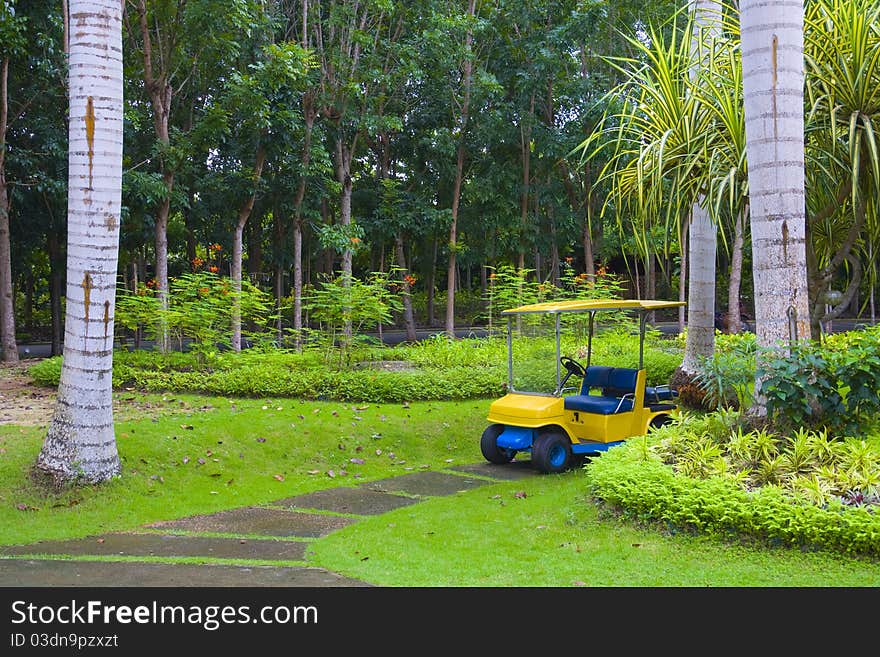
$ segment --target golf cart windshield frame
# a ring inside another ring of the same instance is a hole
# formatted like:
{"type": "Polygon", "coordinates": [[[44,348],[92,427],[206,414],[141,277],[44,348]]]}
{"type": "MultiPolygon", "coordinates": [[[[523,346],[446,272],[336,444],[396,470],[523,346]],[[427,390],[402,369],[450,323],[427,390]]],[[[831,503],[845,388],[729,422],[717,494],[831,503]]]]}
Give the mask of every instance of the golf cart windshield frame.
{"type": "Polygon", "coordinates": [[[554,397],[561,395],[561,315],[565,313],[589,313],[588,325],[587,368],[591,362],[592,342],[596,313],[601,311],[618,310],[637,310],[639,317],[639,370],[644,366],[644,345],[648,313],[658,309],[684,306],[685,302],[677,302],[650,300],[577,300],[532,304],[504,311],[500,314],[507,316],[508,390],[512,393],[554,397]],[[526,314],[555,314],[556,390],[552,393],[548,393],[520,390],[515,389],[513,370],[513,337],[514,317],[526,314]]]}

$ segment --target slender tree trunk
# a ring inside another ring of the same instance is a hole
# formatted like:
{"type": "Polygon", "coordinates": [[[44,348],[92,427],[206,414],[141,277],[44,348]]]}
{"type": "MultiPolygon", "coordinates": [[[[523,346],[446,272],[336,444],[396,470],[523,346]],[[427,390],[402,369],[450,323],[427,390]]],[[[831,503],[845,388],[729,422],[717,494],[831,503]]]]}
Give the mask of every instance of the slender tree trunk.
{"type": "Polygon", "coordinates": [[[286,241],[286,225],[279,202],[279,195],[275,193],[273,212],[272,210],[273,220],[274,264],[273,269],[274,273],[273,290],[275,299],[276,321],[276,343],[280,347],[284,344],[282,310],[284,291],[283,276],[285,267],[283,251],[286,241]]]}
{"type": "Polygon", "coordinates": [[[731,252],[731,258],[729,279],[727,331],[732,334],[736,334],[742,331],[743,327],[741,309],[741,289],[744,242],[744,221],[748,211],[747,203],[740,214],[735,218],[734,227],[734,237],[731,252]]]}
{"type": "MultiPolygon", "coordinates": [[[[682,224],[680,235],[680,267],[678,293],[678,300],[682,302],[687,302],[687,283],[689,272],[688,252],[689,246],[688,238],[689,232],[689,228],[686,224],[682,224]]],[[[684,333],[686,326],[686,307],[680,306],[678,310],[678,323],[679,333],[684,333]]]]}
{"type": "Polygon", "coordinates": [[[64,290],[64,266],[63,255],[59,238],[55,231],[50,229],[47,239],[47,251],[50,267],[50,304],[51,326],[51,356],[61,355],[63,346],[61,301],[64,290]]]}
{"type": "MultiPolygon", "coordinates": [[[[147,9],[146,0],[138,0],[137,9],[143,48],[144,83],[151,104],[155,134],[162,148],[167,148],[170,144],[169,123],[173,90],[168,78],[168,71],[163,67],[168,64],[158,57],[158,74],[154,69],[154,59],[147,9]]],[[[163,319],[160,326],[159,346],[164,353],[170,348],[168,328],[164,321],[164,313],[168,307],[169,299],[167,227],[170,213],[171,197],[175,182],[175,174],[164,157],[160,157],[162,177],[166,192],[156,209],[154,228],[156,290],[163,313],[163,319]]]]}
{"type": "MultiPolygon", "coordinates": [[[[448,337],[455,339],[455,309],[457,230],[457,225],[462,183],[464,174],[465,146],[465,136],[468,124],[473,65],[470,56],[473,40],[472,30],[468,29],[465,42],[466,52],[465,60],[463,64],[462,85],[463,96],[459,118],[459,142],[457,150],[455,179],[453,189],[451,221],[449,232],[449,258],[447,274],[447,289],[445,330],[448,337]]],[[[475,14],[475,0],[468,0],[467,16],[472,19],[475,14]]]]}
{"type": "Polygon", "coordinates": [[[404,247],[404,242],[402,233],[398,233],[395,239],[396,258],[401,269],[403,294],[403,309],[404,323],[407,340],[411,342],[415,342],[417,337],[412,305],[412,287],[407,277],[410,271],[407,266],[404,247]]]}
{"type": "Polygon", "coordinates": [[[232,336],[231,345],[234,352],[241,352],[241,298],[242,284],[243,234],[245,226],[252,212],[256,198],[266,155],[264,147],[260,145],[257,150],[254,167],[252,173],[253,189],[251,194],[239,211],[233,237],[233,247],[231,267],[231,275],[234,291],[232,303],[232,336]]]}
{"type": "MultiPolygon", "coordinates": [[[[353,181],[351,175],[351,168],[353,153],[353,145],[345,142],[344,138],[341,134],[337,137],[336,146],[336,165],[337,179],[340,184],[340,208],[339,221],[340,225],[347,228],[351,226],[352,220],[351,201],[352,203],[353,181]]],[[[347,246],[342,252],[341,273],[344,286],[349,289],[351,285],[353,253],[354,249],[347,246]]],[[[344,340],[350,341],[353,329],[350,319],[345,322],[343,330],[344,340]]]]}
{"type": "MultiPolygon", "coordinates": [[[[296,351],[300,351],[302,347],[303,313],[303,264],[302,243],[303,221],[302,208],[305,195],[307,178],[311,157],[311,145],[314,123],[316,117],[312,95],[308,92],[303,99],[303,113],[305,122],[300,177],[294,204],[293,229],[293,294],[294,298],[293,321],[294,338],[296,351]]],[[[308,12],[307,2],[303,1],[303,11],[304,35],[308,12]]],[[[304,48],[308,38],[304,37],[304,48]]]]}
{"type": "Polygon", "coordinates": [[[121,472],[114,431],[112,400],[112,375],[115,304],[121,201],[123,122],[123,86],[121,20],[122,4],[117,0],[70,0],[70,18],[76,28],[71,35],[69,65],[68,265],[64,353],[55,411],[35,466],[59,482],[77,480],[93,483],[107,480],[121,472]]]}
{"type": "MultiPolygon", "coordinates": [[[[811,335],[806,267],[804,161],[804,78],[803,35],[804,9],[802,0],[741,0],[740,15],[745,116],[757,343],[763,347],[773,347],[792,339],[809,339],[811,335]]],[[[760,393],[761,379],[757,376],[752,414],[759,417],[766,415],[765,399],[760,393]]]]}
{"type": "Polygon", "coordinates": [[[716,235],[715,226],[708,214],[699,204],[694,204],[689,224],[688,249],[688,262],[689,266],[688,279],[687,333],[684,357],[680,370],[686,376],[691,377],[700,371],[700,359],[712,355],[714,348],[715,314],[715,275],[716,235]]]}
{"type": "Polygon", "coordinates": [[[10,224],[9,213],[10,207],[9,196],[5,174],[5,163],[8,110],[8,81],[9,57],[0,61],[0,353],[3,362],[15,362],[19,360],[15,336],[14,299],[12,280],[11,259],[10,224]]]}
{"type": "MultiPolygon", "coordinates": [[[[528,211],[530,199],[530,182],[531,178],[530,169],[531,143],[532,122],[534,117],[535,93],[531,93],[529,107],[529,112],[525,121],[525,125],[520,125],[522,172],[522,176],[520,196],[520,221],[521,237],[519,242],[517,267],[521,272],[525,266],[525,236],[528,223],[528,211]]],[[[520,281],[520,295],[522,293],[520,281]]]]}
{"type": "Polygon", "coordinates": [[[435,296],[436,276],[438,253],[438,240],[436,235],[433,235],[431,245],[431,257],[430,266],[426,282],[426,304],[427,322],[429,327],[433,327],[436,323],[435,308],[435,296]]]}

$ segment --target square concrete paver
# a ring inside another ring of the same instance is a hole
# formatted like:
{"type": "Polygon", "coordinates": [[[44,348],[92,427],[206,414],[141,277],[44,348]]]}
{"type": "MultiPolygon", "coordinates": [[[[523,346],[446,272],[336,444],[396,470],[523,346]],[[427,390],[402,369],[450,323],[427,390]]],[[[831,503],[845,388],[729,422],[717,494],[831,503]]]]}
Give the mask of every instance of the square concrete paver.
{"type": "Polygon", "coordinates": [[[378,515],[398,508],[416,503],[418,499],[396,495],[366,488],[355,488],[343,487],[318,491],[277,501],[274,505],[305,509],[315,509],[360,515],[378,515]]]}
{"type": "Polygon", "coordinates": [[[431,471],[423,471],[389,478],[363,484],[362,487],[385,492],[401,492],[413,495],[426,496],[444,496],[492,483],[488,481],[471,477],[431,471]]]}
{"type": "Polygon", "coordinates": [[[257,507],[244,507],[210,514],[154,523],[149,528],[166,529],[174,529],[186,531],[292,537],[304,537],[317,538],[342,528],[356,520],[344,517],[304,513],[280,509],[257,507]]]}
{"type": "Polygon", "coordinates": [[[82,556],[141,556],[221,558],[226,559],[248,559],[290,561],[300,561],[304,558],[307,543],[299,541],[223,538],[194,536],[118,533],[73,540],[55,541],[44,541],[27,545],[10,546],[0,549],[0,553],[14,555],[29,555],[46,554],[82,556]]]}
{"type": "Polygon", "coordinates": [[[318,568],[306,567],[237,566],[223,565],[48,560],[8,559],[0,559],[0,587],[313,587],[359,587],[371,585],[361,581],[347,578],[335,573],[318,568]]]}
{"type": "Polygon", "coordinates": [[[483,476],[504,480],[517,480],[536,475],[538,472],[533,468],[529,460],[516,460],[506,464],[493,464],[488,462],[456,466],[449,468],[453,470],[483,476]]]}

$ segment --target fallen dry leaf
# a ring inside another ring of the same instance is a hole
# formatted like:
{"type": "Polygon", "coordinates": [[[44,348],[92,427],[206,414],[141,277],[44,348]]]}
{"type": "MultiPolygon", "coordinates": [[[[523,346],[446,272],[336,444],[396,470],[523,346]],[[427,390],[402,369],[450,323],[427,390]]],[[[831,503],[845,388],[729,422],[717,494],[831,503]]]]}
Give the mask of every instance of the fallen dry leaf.
{"type": "Polygon", "coordinates": [[[279,474],[275,474],[274,476],[273,474],[273,478],[279,481],[284,481],[285,479],[283,475],[279,474]]]}

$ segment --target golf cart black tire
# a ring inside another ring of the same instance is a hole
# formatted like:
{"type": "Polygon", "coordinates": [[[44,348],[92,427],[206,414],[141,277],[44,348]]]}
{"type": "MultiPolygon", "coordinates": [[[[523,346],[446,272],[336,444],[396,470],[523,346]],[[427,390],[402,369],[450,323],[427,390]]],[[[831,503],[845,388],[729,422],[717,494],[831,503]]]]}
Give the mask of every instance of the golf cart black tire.
{"type": "Polygon", "coordinates": [[[570,468],[572,461],[571,443],[568,437],[560,432],[553,431],[541,434],[533,442],[531,459],[533,467],[544,474],[554,474],[564,472],[570,468]]]}
{"type": "Polygon", "coordinates": [[[673,423],[673,418],[669,415],[665,414],[663,415],[659,415],[655,417],[650,421],[649,428],[659,428],[667,425],[673,423]]]}
{"type": "Polygon", "coordinates": [[[480,443],[482,454],[487,461],[494,464],[505,464],[511,462],[515,455],[515,451],[498,447],[497,443],[497,439],[504,430],[504,425],[500,424],[492,424],[485,429],[482,435],[480,443]]]}

